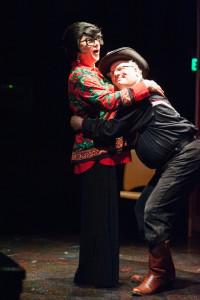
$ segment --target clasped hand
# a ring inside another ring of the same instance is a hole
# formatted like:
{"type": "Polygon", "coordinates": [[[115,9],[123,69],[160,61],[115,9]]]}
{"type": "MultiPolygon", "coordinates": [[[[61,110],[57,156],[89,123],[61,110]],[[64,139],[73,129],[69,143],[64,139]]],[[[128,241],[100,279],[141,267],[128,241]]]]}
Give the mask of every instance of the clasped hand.
{"type": "Polygon", "coordinates": [[[76,131],[81,129],[82,128],[82,124],[83,118],[75,115],[71,117],[70,124],[73,129],[74,130],[76,131]]]}

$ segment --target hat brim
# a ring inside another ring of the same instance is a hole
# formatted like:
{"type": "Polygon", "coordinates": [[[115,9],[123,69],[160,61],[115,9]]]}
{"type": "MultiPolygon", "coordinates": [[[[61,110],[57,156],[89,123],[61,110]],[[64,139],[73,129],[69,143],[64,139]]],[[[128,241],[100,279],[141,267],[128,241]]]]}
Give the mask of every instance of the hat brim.
{"type": "Polygon", "coordinates": [[[100,61],[98,65],[98,67],[101,73],[106,77],[109,77],[106,75],[110,72],[110,68],[112,64],[118,61],[123,60],[131,60],[137,63],[137,64],[142,71],[143,78],[146,78],[148,74],[149,70],[149,68],[148,64],[144,58],[138,53],[133,49],[128,47],[123,47],[118,49],[117,49],[107,53],[100,61]]]}

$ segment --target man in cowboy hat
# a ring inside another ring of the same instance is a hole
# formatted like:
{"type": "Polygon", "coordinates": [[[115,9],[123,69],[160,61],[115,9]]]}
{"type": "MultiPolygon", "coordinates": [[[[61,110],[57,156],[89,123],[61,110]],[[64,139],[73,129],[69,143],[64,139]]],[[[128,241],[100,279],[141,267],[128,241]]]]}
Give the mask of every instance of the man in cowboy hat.
{"type": "MultiPolygon", "coordinates": [[[[194,185],[200,179],[200,140],[197,135],[198,129],[191,123],[180,115],[172,106],[166,97],[153,91],[146,100],[138,102],[131,108],[119,110],[116,118],[108,121],[102,120],[83,119],[75,116],[71,118],[71,125],[75,130],[82,129],[84,136],[92,139],[99,144],[105,144],[120,136],[130,137],[137,132],[139,134],[136,142],[134,146],[137,154],[143,163],[151,168],[156,169],[155,174],[145,188],[141,196],[136,203],[136,215],[138,223],[139,231],[144,234],[149,250],[149,270],[145,278],[135,275],[131,278],[136,281],[143,281],[140,285],[132,290],[133,295],[141,295],[152,294],[160,290],[168,288],[175,281],[175,270],[170,250],[169,243],[175,220],[183,204],[183,200],[186,199],[194,185]]],[[[99,69],[104,76],[110,76],[112,81],[119,90],[129,87],[142,80],[146,73],[147,69],[144,59],[136,52],[132,48],[124,47],[108,53],[99,63],[99,69]]]]}

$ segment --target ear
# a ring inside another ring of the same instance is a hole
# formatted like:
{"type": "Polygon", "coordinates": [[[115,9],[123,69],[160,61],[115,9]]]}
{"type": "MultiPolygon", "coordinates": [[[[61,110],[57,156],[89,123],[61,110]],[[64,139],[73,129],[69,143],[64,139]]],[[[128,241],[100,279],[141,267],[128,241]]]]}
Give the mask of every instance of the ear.
{"type": "Polygon", "coordinates": [[[139,77],[139,74],[138,69],[135,65],[134,69],[136,77],[139,77]]]}
{"type": "Polygon", "coordinates": [[[134,71],[137,73],[138,73],[138,69],[135,65],[134,67],[134,71]]]}

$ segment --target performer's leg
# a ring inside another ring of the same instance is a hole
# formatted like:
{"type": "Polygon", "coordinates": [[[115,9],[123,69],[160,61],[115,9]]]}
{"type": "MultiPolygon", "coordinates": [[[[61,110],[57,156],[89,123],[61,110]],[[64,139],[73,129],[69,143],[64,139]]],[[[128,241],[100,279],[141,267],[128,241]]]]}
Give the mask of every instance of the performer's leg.
{"type": "Polygon", "coordinates": [[[75,283],[99,286],[115,286],[118,284],[119,268],[119,254],[118,231],[118,199],[116,175],[116,168],[99,164],[98,163],[84,174],[82,174],[82,217],[81,224],[80,247],[79,266],[74,279],[75,283]]]}
{"type": "Polygon", "coordinates": [[[146,203],[148,199],[156,185],[159,179],[159,174],[157,171],[155,174],[149,182],[145,187],[141,195],[137,201],[136,200],[135,210],[135,214],[136,216],[139,233],[142,238],[144,238],[144,212],[146,203]]]}
{"type": "Polygon", "coordinates": [[[200,141],[197,140],[187,146],[166,165],[159,181],[146,202],[144,217],[145,237],[149,247],[149,271],[147,276],[143,282],[138,287],[133,289],[133,294],[139,295],[146,294],[151,294],[156,292],[161,289],[167,288],[175,280],[175,270],[169,246],[169,242],[170,236],[175,220],[179,215],[183,202],[187,199],[191,190],[200,177],[200,141]]]}
{"type": "MultiPolygon", "coordinates": [[[[145,238],[144,221],[144,211],[146,203],[153,190],[157,183],[159,179],[159,171],[158,173],[157,171],[148,184],[147,184],[138,200],[136,202],[135,209],[135,213],[137,221],[138,228],[140,236],[144,239],[145,238]]],[[[131,276],[131,281],[136,282],[143,282],[143,281],[147,275],[134,274],[134,275],[131,276]]]]}

